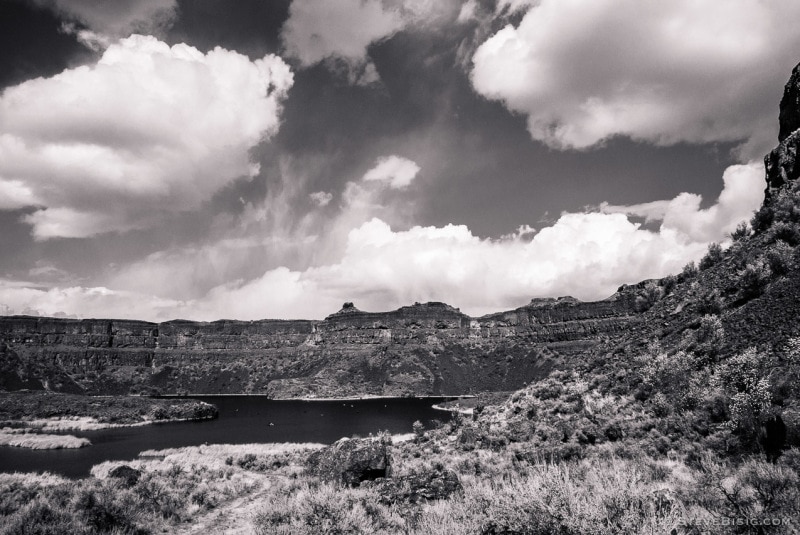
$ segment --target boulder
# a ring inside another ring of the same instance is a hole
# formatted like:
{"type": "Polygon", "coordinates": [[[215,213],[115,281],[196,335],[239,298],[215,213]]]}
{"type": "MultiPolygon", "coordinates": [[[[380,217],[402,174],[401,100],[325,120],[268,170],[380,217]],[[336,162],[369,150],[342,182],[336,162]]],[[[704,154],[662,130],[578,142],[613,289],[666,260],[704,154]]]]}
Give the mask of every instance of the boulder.
{"type": "Polygon", "coordinates": [[[350,486],[358,486],[364,481],[390,477],[391,473],[391,458],[388,444],[382,440],[374,439],[352,439],[344,438],[328,447],[313,453],[307,460],[307,467],[310,473],[317,476],[324,481],[339,483],[350,486]]]}
{"type": "Polygon", "coordinates": [[[115,478],[120,480],[121,484],[127,488],[134,486],[139,480],[142,474],[142,472],[127,465],[120,465],[109,472],[109,477],[115,478]]]}
{"type": "Polygon", "coordinates": [[[454,494],[463,492],[463,488],[456,473],[440,466],[429,470],[419,470],[407,475],[388,479],[378,480],[368,485],[379,493],[379,501],[385,505],[400,504],[412,504],[423,503],[435,500],[447,499],[454,494]]]}

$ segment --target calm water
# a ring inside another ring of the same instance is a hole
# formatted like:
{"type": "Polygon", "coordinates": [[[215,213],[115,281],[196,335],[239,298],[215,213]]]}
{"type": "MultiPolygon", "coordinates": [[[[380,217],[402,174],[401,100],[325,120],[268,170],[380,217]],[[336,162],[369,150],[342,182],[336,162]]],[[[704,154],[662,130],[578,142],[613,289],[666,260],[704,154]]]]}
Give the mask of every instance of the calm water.
{"type": "Polygon", "coordinates": [[[433,409],[432,405],[448,398],[408,399],[380,399],[349,401],[277,401],[258,396],[194,397],[219,407],[219,418],[214,420],[157,424],[145,426],[69,433],[90,439],[92,446],[71,450],[33,450],[0,446],[0,472],[13,472],[48,471],[72,477],[86,476],[93,465],[108,460],[131,460],[142,450],[220,443],[309,442],[331,443],[342,437],[357,434],[365,436],[372,432],[387,430],[392,433],[411,433],[413,421],[419,420],[429,426],[435,420],[449,420],[449,413],[433,409]]]}

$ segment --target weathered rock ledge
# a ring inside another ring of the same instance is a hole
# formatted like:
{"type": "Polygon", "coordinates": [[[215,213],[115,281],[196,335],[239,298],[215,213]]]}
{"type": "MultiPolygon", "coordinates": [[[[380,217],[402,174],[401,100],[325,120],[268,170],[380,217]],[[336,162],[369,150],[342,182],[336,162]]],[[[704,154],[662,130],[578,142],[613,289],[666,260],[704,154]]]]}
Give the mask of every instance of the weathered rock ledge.
{"type": "Polygon", "coordinates": [[[473,318],[442,302],[419,303],[383,313],[361,312],[351,302],[323,320],[278,320],[197,322],[177,320],[160,323],[107,319],[72,319],[19,316],[0,317],[0,389],[13,390],[24,388],[99,394],[118,393],[261,393],[278,397],[376,395],[463,394],[476,391],[514,389],[549,372],[562,357],[573,355],[597,343],[602,337],[625,330],[638,320],[636,296],[641,286],[626,286],[609,299],[584,303],[573,298],[537,299],[515,310],[473,318]]]}

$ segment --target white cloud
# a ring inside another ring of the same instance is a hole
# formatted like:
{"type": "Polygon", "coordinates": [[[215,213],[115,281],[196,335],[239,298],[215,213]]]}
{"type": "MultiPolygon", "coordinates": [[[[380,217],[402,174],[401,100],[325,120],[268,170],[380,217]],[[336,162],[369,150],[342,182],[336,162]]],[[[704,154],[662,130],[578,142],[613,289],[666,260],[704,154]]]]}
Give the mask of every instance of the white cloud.
{"type": "MultiPolygon", "coordinates": [[[[367,55],[367,48],[371,43],[387,38],[403,27],[404,22],[399,9],[386,9],[380,0],[340,0],[333,2],[322,0],[294,0],[290,7],[290,15],[282,30],[282,36],[287,53],[300,61],[303,66],[309,66],[327,59],[336,58],[342,59],[355,70],[369,69],[370,62],[367,55]]],[[[377,74],[372,64],[370,77],[374,78],[377,74]]]]}
{"type": "Polygon", "coordinates": [[[125,291],[113,291],[104,287],[95,287],[89,288],[77,286],[60,288],[44,288],[24,285],[17,282],[0,279],[0,310],[7,314],[21,314],[51,316],[61,316],[66,314],[83,318],[109,318],[155,320],[169,318],[173,312],[182,311],[182,304],[177,301],[125,291]]]}
{"type": "MultiPolygon", "coordinates": [[[[151,34],[169,27],[175,18],[177,10],[177,0],[136,0],[114,1],[80,0],[36,0],[36,2],[51,9],[66,19],[76,21],[95,31],[85,34],[84,37],[97,36],[97,32],[106,36],[119,38],[127,36],[134,32],[151,34]]],[[[85,43],[91,48],[90,44],[98,41],[90,40],[85,43]]]]}
{"type": "Polygon", "coordinates": [[[150,226],[166,212],[195,209],[234,177],[252,174],[257,169],[249,161],[248,150],[278,129],[281,103],[293,81],[291,70],[280,58],[270,55],[255,61],[237,53],[217,48],[205,54],[187,45],[169,46],[152,37],[134,35],[108,47],[97,64],[69,69],[51,78],[37,78],[6,89],[0,98],[0,190],[11,193],[1,205],[5,209],[34,205],[40,208],[27,217],[37,238],[78,237],[150,226]]]}
{"type": "Polygon", "coordinates": [[[74,23],[62,23],[61,30],[66,33],[74,35],[78,41],[88,48],[96,52],[106,49],[112,43],[112,39],[108,35],[85,29],[78,29],[74,23]]]}
{"type": "MultiPolygon", "coordinates": [[[[286,54],[298,60],[304,68],[322,62],[335,72],[342,74],[353,85],[367,85],[377,83],[380,79],[378,72],[368,53],[368,46],[390,38],[396,33],[408,27],[433,27],[455,21],[461,15],[462,7],[459,0],[314,0],[293,0],[290,7],[288,20],[284,23],[281,34],[286,54]]],[[[468,7],[462,16],[466,17],[471,13],[468,7]]]]}
{"type": "Polygon", "coordinates": [[[407,187],[413,181],[420,169],[420,168],[414,161],[394,155],[386,157],[381,157],[377,160],[376,165],[365,174],[363,178],[364,181],[387,181],[392,188],[399,189],[407,187]]]}
{"type": "MultiPolygon", "coordinates": [[[[798,58],[800,35],[786,21],[800,19],[800,3],[775,0],[679,0],[667,2],[643,2],[636,0],[541,0],[529,9],[518,27],[506,26],[483,43],[474,54],[471,76],[474,89],[486,97],[502,101],[510,110],[527,115],[530,136],[555,148],[589,148],[617,134],[658,144],[691,143],[744,140],[743,159],[759,157],[774,144],[776,107],[784,82],[798,58]]],[[[520,2],[505,2],[501,4],[513,7],[520,2]]]]}
{"type": "Polygon", "coordinates": [[[461,7],[457,18],[457,22],[462,24],[470,21],[476,18],[476,14],[478,7],[476,0],[467,0],[461,7]]]}
{"type": "Polygon", "coordinates": [[[328,205],[334,196],[330,192],[320,191],[309,193],[309,197],[314,204],[320,207],[323,207],[328,205]]]}
{"type": "MultiPolygon", "coordinates": [[[[473,315],[513,308],[536,296],[572,295],[587,300],[606,298],[620,285],[677,272],[689,261],[701,258],[711,241],[722,242],[739,221],[748,219],[760,202],[763,173],[756,163],[730,167],[724,174],[724,190],[715,204],[702,210],[697,196],[682,194],[672,200],[627,207],[602,205],[601,211],[586,213],[564,213],[553,225],[536,232],[524,225],[518,232],[495,240],[477,237],[465,226],[423,227],[395,230],[378,217],[363,221],[370,207],[380,206],[377,190],[366,189],[370,184],[353,183],[348,205],[335,224],[339,229],[351,224],[337,259],[303,269],[271,268],[254,278],[217,285],[201,297],[181,300],[154,298],[149,309],[143,294],[96,289],[33,290],[17,285],[0,285],[0,302],[19,310],[26,308],[88,315],[87,310],[105,310],[104,315],[158,319],[181,317],[193,319],[321,318],[337,309],[343,301],[353,301],[364,310],[386,310],[417,301],[438,300],[448,302],[473,315]],[[648,230],[631,221],[626,213],[663,221],[657,230],[648,230]],[[129,311],[123,307],[134,295],[139,301],[129,311]],[[99,303],[107,297],[107,309],[99,303]]],[[[193,264],[179,259],[163,272],[173,279],[188,276],[193,264]]],[[[336,231],[322,239],[335,242],[336,231]]]]}
{"type": "Polygon", "coordinates": [[[734,231],[739,222],[749,217],[760,205],[764,189],[763,164],[752,162],[745,165],[735,165],[728,168],[723,175],[724,187],[716,204],[701,210],[702,197],[696,194],[682,193],[670,201],[659,201],[631,206],[615,206],[607,204],[600,205],[603,213],[623,213],[645,217],[649,220],[663,220],[663,228],[673,229],[695,242],[712,242],[734,231]]]}

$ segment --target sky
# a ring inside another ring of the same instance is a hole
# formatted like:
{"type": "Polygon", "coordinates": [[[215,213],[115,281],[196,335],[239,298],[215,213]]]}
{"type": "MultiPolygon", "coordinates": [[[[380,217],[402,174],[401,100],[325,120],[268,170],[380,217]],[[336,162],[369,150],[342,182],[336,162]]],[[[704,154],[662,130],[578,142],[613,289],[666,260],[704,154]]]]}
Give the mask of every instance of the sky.
{"type": "Polygon", "coordinates": [[[587,301],[608,298],[621,285],[667,275],[702,257],[710,243],[721,242],[762,203],[764,187],[763,155],[776,145],[778,104],[791,70],[800,60],[800,30],[785,21],[800,20],[800,3],[769,0],[297,0],[0,0],[0,314],[127,318],[153,321],[282,318],[323,319],[349,300],[364,311],[385,311],[417,302],[444,301],[473,316],[520,307],[534,298],[570,295],[587,301]]]}

